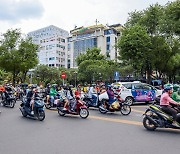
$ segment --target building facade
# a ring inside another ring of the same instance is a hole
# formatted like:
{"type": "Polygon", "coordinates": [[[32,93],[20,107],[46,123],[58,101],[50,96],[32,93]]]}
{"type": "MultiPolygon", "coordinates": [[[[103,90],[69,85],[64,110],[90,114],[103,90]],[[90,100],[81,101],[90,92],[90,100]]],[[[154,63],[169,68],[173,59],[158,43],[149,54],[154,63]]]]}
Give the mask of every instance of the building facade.
{"type": "Polygon", "coordinates": [[[29,36],[27,37],[32,37],[33,42],[39,46],[38,51],[39,64],[43,64],[52,67],[67,67],[67,61],[65,60],[69,59],[67,57],[66,50],[67,52],[66,46],[67,48],[66,42],[69,35],[68,31],[64,30],[52,25],[49,26],[38,30],[36,30],[31,32],[27,34],[29,36]]]}
{"type": "Polygon", "coordinates": [[[115,49],[115,45],[121,33],[120,33],[123,28],[122,25],[118,24],[109,26],[105,26],[101,24],[100,25],[96,25],[88,27],[81,27],[71,30],[70,33],[71,36],[67,38],[67,67],[70,68],[77,67],[76,60],[76,59],[79,55],[84,53],[89,49],[96,47],[101,49],[101,53],[107,57],[107,59],[113,60],[117,60],[118,53],[116,47],[115,49]]]}

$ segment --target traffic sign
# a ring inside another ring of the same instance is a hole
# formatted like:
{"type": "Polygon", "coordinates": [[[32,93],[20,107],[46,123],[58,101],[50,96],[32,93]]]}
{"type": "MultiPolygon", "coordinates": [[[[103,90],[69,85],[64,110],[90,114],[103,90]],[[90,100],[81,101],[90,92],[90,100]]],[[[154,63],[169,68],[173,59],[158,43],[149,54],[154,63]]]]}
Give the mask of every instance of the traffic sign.
{"type": "Polygon", "coordinates": [[[117,80],[115,81],[119,80],[120,75],[119,72],[115,71],[117,72],[114,72],[114,80],[117,80]]]}
{"type": "Polygon", "coordinates": [[[64,79],[66,78],[66,73],[64,72],[61,73],[61,78],[64,79]]]}

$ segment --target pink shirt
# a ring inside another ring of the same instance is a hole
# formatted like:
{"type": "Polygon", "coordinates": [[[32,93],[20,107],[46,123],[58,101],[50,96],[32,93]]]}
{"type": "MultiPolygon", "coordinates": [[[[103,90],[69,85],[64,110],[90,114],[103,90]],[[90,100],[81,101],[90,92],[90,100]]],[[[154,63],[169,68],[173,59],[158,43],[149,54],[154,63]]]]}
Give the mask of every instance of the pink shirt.
{"type": "Polygon", "coordinates": [[[160,105],[164,105],[169,106],[170,104],[171,103],[176,105],[178,103],[172,99],[167,92],[166,92],[162,94],[161,97],[160,101],[160,105]]]}

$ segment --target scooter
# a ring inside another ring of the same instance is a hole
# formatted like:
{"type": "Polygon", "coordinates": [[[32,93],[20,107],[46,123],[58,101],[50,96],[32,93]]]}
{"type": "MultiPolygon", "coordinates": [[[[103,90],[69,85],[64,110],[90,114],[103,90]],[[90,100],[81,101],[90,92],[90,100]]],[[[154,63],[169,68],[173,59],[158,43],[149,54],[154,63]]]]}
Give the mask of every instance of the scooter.
{"type": "Polygon", "coordinates": [[[31,114],[31,108],[29,104],[28,102],[27,104],[27,99],[25,98],[23,98],[23,100],[20,106],[22,107],[19,108],[23,116],[24,117],[25,117],[29,116],[33,118],[37,118],[38,120],[43,121],[45,118],[45,112],[43,106],[44,108],[44,102],[41,98],[37,97],[34,99],[34,114],[31,114]]]}
{"type": "Polygon", "coordinates": [[[117,95],[116,97],[116,101],[110,105],[109,105],[108,101],[110,101],[106,99],[102,99],[101,104],[99,107],[100,114],[101,113],[106,114],[108,112],[115,112],[120,111],[121,113],[121,114],[125,115],[129,115],[131,113],[131,109],[130,105],[129,105],[124,101],[121,99],[120,95],[117,95]]]}
{"type": "Polygon", "coordinates": [[[83,101],[84,101],[86,106],[89,108],[89,107],[93,107],[98,108],[100,104],[100,102],[97,95],[96,100],[95,98],[91,98],[86,94],[83,99],[83,101]]]}
{"type": "Polygon", "coordinates": [[[176,120],[179,125],[179,127],[177,126],[175,126],[171,123],[173,123],[173,119],[172,116],[169,115],[162,110],[161,106],[154,104],[153,104],[149,106],[143,115],[144,115],[143,122],[144,127],[148,130],[153,131],[157,128],[167,128],[180,129],[180,107],[178,106],[173,108],[176,109],[178,111],[177,118],[177,120],[176,120]]]}
{"type": "Polygon", "coordinates": [[[7,106],[11,108],[14,108],[16,101],[16,99],[13,93],[14,92],[8,92],[7,94],[7,98],[5,98],[5,94],[3,94],[2,98],[3,96],[3,98],[1,102],[3,106],[7,106]]]}
{"type": "Polygon", "coordinates": [[[48,109],[52,109],[50,108],[55,109],[57,108],[57,102],[58,104],[60,97],[59,99],[59,95],[56,95],[53,101],[50,97],[48,103],[47,102],[47,96],[44,101],[45,103],[45,107],[48,109]]]}
{"type": "Polygon", "coordinates": [[[66,102],[61,102],[59,103],[57,108],[58,110],[58,114],[61,116],[65,116],[65,114],[79,115],[80,117],[84,119],[88,117],[89,116],[89,112],[86,105],[85,104],[79,97],[75,97],[77,98],[73,100],[76,101],[75,112],[71,111],[72,106],[71,103],[71,101],[66,107],[65,106],[66,110],[63,110],[64,106],[64,103],[66,102]]]}

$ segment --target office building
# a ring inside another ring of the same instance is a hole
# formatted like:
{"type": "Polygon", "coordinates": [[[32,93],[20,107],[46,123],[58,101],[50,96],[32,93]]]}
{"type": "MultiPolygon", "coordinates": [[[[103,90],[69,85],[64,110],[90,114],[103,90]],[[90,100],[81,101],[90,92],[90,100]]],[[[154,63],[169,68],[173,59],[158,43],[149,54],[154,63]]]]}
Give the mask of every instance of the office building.
{"type": "Polygon", "coordinates": [[[116,47],[115,49],[115,45],[121,33],[121,31],[123,28],[121,24],[112,25],[108,26],[105,26],[101,24],[100,25],[96,25],[87,27],[82,27],[76,28],[70,31],[70,37],[67,38],[67,67],[70,68],[77,67],[76,60],[77,57],[81,54],[86,52],[88,48],[90,49],[94,47],[100,48],[101,49],[101,53],[107,57],[107,59],[113,60],[117,60],[118,53],[116,47]]]}
{"type": "Polygon", "coordinates": [[[68,31],[62,29],[52,25],[50,25],[50,26],[33,31],[29,33],[28,32],[28,37],[32,37],[33,42],[38,45],[39,45],[38,52],[39,64],[43,64],[52,67],[66,67],[67,65],[66,45],[66,39],[69,35],[68,31]]]}

